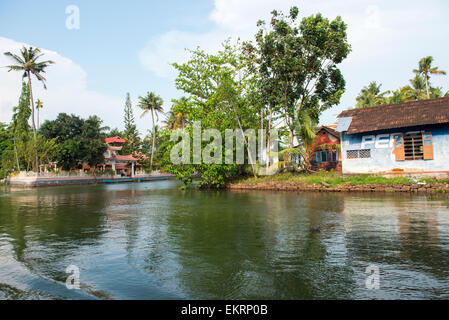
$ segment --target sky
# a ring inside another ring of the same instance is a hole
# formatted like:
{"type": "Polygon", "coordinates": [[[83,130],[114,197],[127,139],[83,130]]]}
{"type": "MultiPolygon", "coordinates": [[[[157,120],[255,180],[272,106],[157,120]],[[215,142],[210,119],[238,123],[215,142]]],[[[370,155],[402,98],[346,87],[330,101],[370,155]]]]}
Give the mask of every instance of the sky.
{"type": "MultiPolygon", "coordinates": [[[[256,23],[259,19],[269,20],[272,9],[287,12],[292,5],[298,6],[302,17],[320,12],[331,20],[340,15],[348,26],[348,38],[353,51],[339,66],[346,80],[346,90],[339,105],[323,112],[319,124],[333,124],[341,111],[355,106],[355,98],[360,90],[372,80],[382,84],[382,90],[394,90],[408,83],[421,57],[432,55],[436,66],[449,72],[449,19],[449,0],[414,1],[354,0],[306,0],[302,1],[280,0],[234,0],[148,1],[130,0],[126,1],[50,0],[17,0],[13,1],[0,1],[0,52],[10,51],[18,53],[23,45],[39,47],[45,54],[45,58],[57,62],[46,70],[47,91],[34,79],[35,99],[39,98],[44,105],[39,119],[55,119],[59,112],[71,113],[84,117],[95,114],[104,120],[104,125],[123,130],[123,110],[127,91],[131,94],[137,126],[142,135],[152,126],[150,117],[140,118],[141,113],[136,106],[138,96],[152,90],[164,99],[164,110],[169,111],[172,99],[184,95],[175,88],[176,72],[170,64],[174,62],[183,63],[189,58],[186,49],[194,49],[198,46],[211,53],[218,51],[226,38],[252,40],[257,30],[256,23]],[[79,28],[73,28],[73,11],[65,11],[74,6],[79,10],[79,28]]],[[[0,54],[0,122],[10,122],[13,106],[17,105],[21,87],[21,74],[2,68],[11,62],[8,57],[0,54]]],[[[434,86],[442,86],[444,91],[449,90],[449,76],[433,76],[431,81],[434,86]]]]}

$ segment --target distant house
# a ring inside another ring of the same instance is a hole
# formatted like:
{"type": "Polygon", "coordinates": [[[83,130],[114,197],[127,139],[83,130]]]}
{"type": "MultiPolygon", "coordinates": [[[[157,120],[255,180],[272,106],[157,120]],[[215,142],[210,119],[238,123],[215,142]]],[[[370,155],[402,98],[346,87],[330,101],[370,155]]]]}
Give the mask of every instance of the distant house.
{"type": "Polygon", "coordinates": [[[309,157],[312,169],[317,170],[321,169],[328,170],[333,169],[337,171],[341,171],[341,163],[340,140],[340,133],[335,130],[335,126],[323,126],[319,127],[313,142],[309,150],[309,157]]]}
{"type": "Polygon", "coordinates": [[[344,174],[362,174],[367,173],[390,174],[398,173],[409,174],[425,174],[436,175],[449,173],[449,97],[416,101],[393,105],[386,105],[360,109],[347,110],[341,113],[338,117],[337,131],[341,132],[341,140],[342,166],[344,174]]]}
{"type": "Polygon", "coordinates": [[[131,155],[120,155],[119,153],[122,149],[123,145],[126,141],[118,136],[115,137],[107,138],[106,137],[105,141],[107,148],[104,154],[105,162],[103,165],[103,170],[109,169],[114,171],[118,175],[130,176],[134,176],[136,172],[141,170],[141,166],[138,163],[138,158],[131,155]]]}

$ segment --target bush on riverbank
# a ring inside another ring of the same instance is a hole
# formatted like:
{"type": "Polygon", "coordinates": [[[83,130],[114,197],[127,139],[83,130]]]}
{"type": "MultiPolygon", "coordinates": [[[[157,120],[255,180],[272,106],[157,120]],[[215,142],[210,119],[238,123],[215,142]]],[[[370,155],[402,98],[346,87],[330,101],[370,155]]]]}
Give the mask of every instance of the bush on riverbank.
{"type": "MultiPolygon", "coordinates": [[[[271,182],[289,182],[304,185],[311,185],[315,184],[318,185],[323,182],[333,187],[349,183],[352,185],[363,185],[402,184],[415,183],[417,182],[407,177],[395,177],[389,178],[377,175],[362,175],[343,177],[340,173],[330,172],[326,172],[322,172],[309,174],[287,173],[283,173],[270,176],[266,176],[255,178],[253,177],[240,179],[234,182],[234,184],[255,184],[271,182]]],[[[430,177],[428,178],[423,178],[419,180],[420,182],[431,183],[441,182],[446,183],[449,181],[445,180],[438,180],[430,177]]]]}

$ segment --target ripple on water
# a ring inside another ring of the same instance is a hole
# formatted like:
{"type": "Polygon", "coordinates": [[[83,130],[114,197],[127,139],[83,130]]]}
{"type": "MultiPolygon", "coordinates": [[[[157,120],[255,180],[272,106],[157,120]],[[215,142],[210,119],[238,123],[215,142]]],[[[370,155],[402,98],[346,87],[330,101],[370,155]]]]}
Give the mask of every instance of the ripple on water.
{"type": "Polygon", "coordinates": [[[443,204],[443,199],[411,196],[280,193],[274,192],[215,192],[179,191],[175,182],[159,182],[114,186],[77,186],[24,190],[0,194],[0,299],[76,299],[80,298],[121,299],[207,298],[226,299],[390,299],[449,298],[449,211],[443,204]],[[72,264],[80,268],[81,290],[77,292],[66,290],[66,267],[72,264]],[[367,290],[365,283],[367,278],[366,269],[371,264],[380,268],[380,290],[367,290]],[[318,227],[321,231],[310,233],[310,227],[318,227]]]}

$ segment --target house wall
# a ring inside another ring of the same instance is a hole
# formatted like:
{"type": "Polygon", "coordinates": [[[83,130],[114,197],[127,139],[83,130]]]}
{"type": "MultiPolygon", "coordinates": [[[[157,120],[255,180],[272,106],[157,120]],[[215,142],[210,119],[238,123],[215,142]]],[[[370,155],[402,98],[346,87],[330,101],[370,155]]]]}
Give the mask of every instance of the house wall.
{"type": "Polygon", "coordinates": [[[323,151],[320,146],[325,144],[330,145],[340,145],[340,139],[328,133],[326,130],[322,129],[317,134],[309,150],[309,158],[313,168],[316,169],[323,169],[328,170],[333,169],[337,171],[341,171],[341,153],[338,149],[338,162],[316,162],[315,155],[316,151],[323,151]]]}
{"type": "Polygon", "coordinates": [[[342,142],[341,146],[342,152],[342,168],[343,174],[388,173],[400,172],[409,173],[440,173],[449,172],[449,125],[435,125],[433,126],[426,126],[405,128],[348,135],[343,131],[341,138],[342,142]],[[413,132],[431,132],[433,141],[434,160],[396,161],[393,151],[394,147],[394,135],[400,133],[404,134],[413,132]],[[371,154],[371,158],[353,159],[347,159],[347,150],[359,150],[361,149],[370,149],[371,154]]]}

